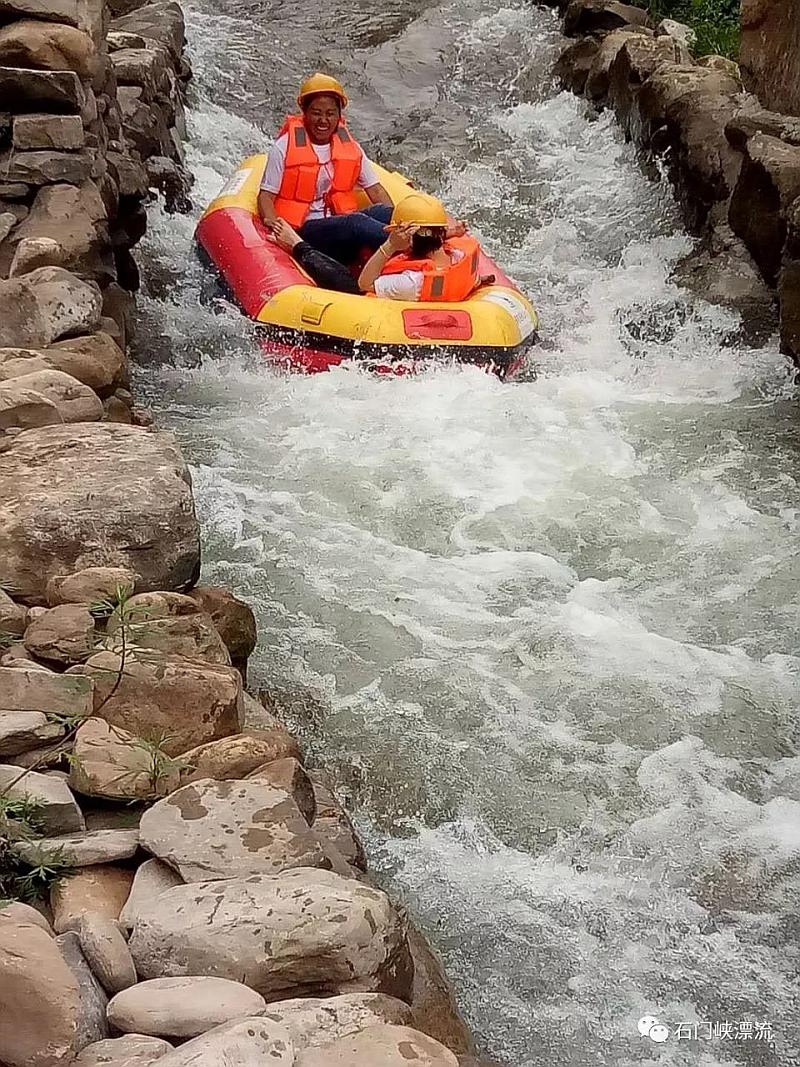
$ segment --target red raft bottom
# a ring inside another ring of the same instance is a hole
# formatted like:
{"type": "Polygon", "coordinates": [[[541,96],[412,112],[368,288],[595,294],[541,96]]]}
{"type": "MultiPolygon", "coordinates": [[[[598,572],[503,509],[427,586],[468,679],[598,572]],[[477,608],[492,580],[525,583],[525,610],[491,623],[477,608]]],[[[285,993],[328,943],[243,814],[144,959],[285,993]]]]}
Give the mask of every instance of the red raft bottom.
{"type": "Polygon", "coordinates": [[[390,361],[377,353],[372,354],[362,351],[358,356],[311,347],[305,344],[268,338],[260,340],[260,346],[267,362],[276,367],[289,371],[308,374],[326,372],[343,364],[355,364],[371,373],[396,376],[407,376],[422,372],[434,365],[439,365],[447,360],[460,364],[477,365],[487,373],[492,373],[504,380],[511,379],[525,363],[525,349],[521,345],[519,350],[507,354],[502,362],[489,358],[464,358],[461,354],[448,356],[444,350],[440,355],[424,358],[415,358],[411,355],[390,361]]]}

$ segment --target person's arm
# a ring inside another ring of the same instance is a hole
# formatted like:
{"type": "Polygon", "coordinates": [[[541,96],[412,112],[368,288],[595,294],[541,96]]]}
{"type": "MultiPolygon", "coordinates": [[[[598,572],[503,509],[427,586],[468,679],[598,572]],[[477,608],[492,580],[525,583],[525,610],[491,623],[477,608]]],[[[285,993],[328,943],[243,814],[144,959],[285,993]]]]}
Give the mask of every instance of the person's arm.
{"type": "Polygon", "coordinates": [[[274,206],[274,202],[282,183],[284,169],[287,138],[285,136],[280,138],[270,146],[266,165],[257,200],[258,212],[267,229],[271,229],[278,219],[274,206]]]}
{"type": "Polygon", "coordinates": [[[264,189],[260,189],[257,202],[259,214],[267,229],[271,229],[274,226],[278,219],[274,206],[275,194],[264,189]]]}
{"type": "Polygon", "coordinates": [[[405,251],[410,247],[411,237],[416,227],[411,225],[398,226],[391,230],[388,238],[371,257],[363,267],[358,279],[358,285],[363,292],[374,291],[374,283],[381,273],[388,259],[398,252],[405,251]]]}
{"type": "Polygon", "coordinates": [[[379,182],[378,182],[365,188],[364,191],[372,204],[376,205],[380,204],[392,207],[393,203],[390,196],[379,182]]]}

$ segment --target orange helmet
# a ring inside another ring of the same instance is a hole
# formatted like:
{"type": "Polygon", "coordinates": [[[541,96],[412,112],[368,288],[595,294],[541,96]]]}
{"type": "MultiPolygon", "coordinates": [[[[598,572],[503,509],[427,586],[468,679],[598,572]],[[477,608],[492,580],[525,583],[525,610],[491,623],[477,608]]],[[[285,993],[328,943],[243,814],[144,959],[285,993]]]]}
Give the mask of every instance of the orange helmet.
{"type": "Polygon", "coordinates": [[[297,98],[297,104],[302,109],[307,98],[315,94],[324,93],[335,96],[339,101],[342,108],[346,108],[348,104],[348,98],[340,82],[331,76],[318,72],[305,79],[300,88],[297,98]]]}

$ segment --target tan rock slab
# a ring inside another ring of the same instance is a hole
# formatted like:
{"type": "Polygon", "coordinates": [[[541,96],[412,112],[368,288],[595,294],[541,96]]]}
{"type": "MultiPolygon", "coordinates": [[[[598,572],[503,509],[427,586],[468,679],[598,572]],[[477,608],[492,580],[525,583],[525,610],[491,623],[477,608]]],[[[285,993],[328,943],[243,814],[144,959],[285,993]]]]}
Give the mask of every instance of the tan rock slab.
{"type": "Polygon", "coordinates": [[[152,657],[145,660],[127,659],[120,678],[121,658],[117,653],[103,652],[92,657],[83,668],[95,682],[95,711],[113,725],[120,726],[143,738],[163,740],[163,750],[171,756],[178,755],[195,746],[238,732],[241,724],[241,677],[232,667],[207,664],[175,658],[152,657]]]}
{"type": "Polygon", "coordinates": [[[181,772],[182,785],[204,778],[220,780],[244,778],[256,771],[266,763],[270,763],[296,748],[288,734],[277,729],[274,733],[265,731],[256,736],[248,733],[238,734],[191,749],[181,757],[187,766],[181,772]]]}
{"type": "Polygon", "coordinates": [[[165,1040],[137,1034],[127,1034],[122,1037],[103,1040],[88,1046],[75,1058],[72,1067],[148,1067],[168,1053],[173,1051],[173,1046],[165,1040]]]}
{"type": "MultiPolygon", "coordinates": [[[[230,665],[230,656],[209,615],[199,610],[190,615],[159,617],[149,615],[150,607],[142,603],[140,597],[135,596],[125,605],[125,635],[130,647],[156,650],[171,656],[178,656],[211,664],[230,665]]],[[[107,632],[109,636],[106,647],[113,647],[122,625],[119,616],[112,616],[108,623],[107,632]]]]}
{"type": "Polygon", "coordinates": [[[298,868],[273,876],[259,876],[178,886],[161,894],[140,911],[128,944],[138,972],[142,978],[207,974],[239,980],[271,999],[308,993],[357,991],[341,987],[347,983],[358,983],[358,990],[410,994],[410,975],[398,982],[398,967],[406,952],[406,924],[381,891],[322,869],[298,868]]]}
{"type": "Polygon", "coordinates": [[[50,935],[54,937],[54,932],[45,916],[34,907],[18,901],[9,901],[0,906],[0,913],[6,919],[10,919],[16,922],[38,925],[50,935]]]}
{"type": "MultiPolygon", "coordinates": [[[[13,144],[21,150],[46,148],[67,149],[78,149],[84,145],[84,132],[81,117],[76,115],[64,116],[37,114],[16,116],[13,125],[13,144]]],[[[0,39],[0,51],[3,43],[0,39]]]]}
{"type": "Polygon", "coordinates": [[[196,600],[203,610],[209,613],[217,630],[228,649],[232,660],[235,665],[245,662],[254,649],[257,639],[256,621],[252,610],[249,606],[224,588],[200,585],[191,590],[191,597],[196,600]]]}
{"type": "Polygon", "coordinates": [[[315,769],[308,772],[314,791],[316,813],[313,823],[314,830],[323,840],[337,850],[348,864],[363,871],[367,870],[367,861],[363,846],[346,810],[335,794],[332,777],[326,771],[315,769]]]}
{"type": "Polygon", "coordinates": [[[295,1061],[295,1067],[377,1067],[409,1067],[410,1062],[416,1067],[458,1067],[458,1062],[454,1054],[434,1039],[410,1027],[384,1024],[370,1027],[326,1045],[301,1051],[295,1061]]]}
{"type": "Polygon", "coordinates": [[[63,728],[58,724],[51,721],[41,712],[8,712],[0,711],[0,759],[17,755],[38,747],[49,741],[53,742],[63,735],[63,728]]]}
{"type": "Polygon", "coordinates": [[[110,1033],[106,1016],[108,999],[82,952],[78,936],[74,931],[68,931],[57,936],[56,941],[67,964],[78,982],[80,1006],[76,1036],[73,1047],[76,1052],[90,1044],[109,1037],[110,1033]]]}
{"type": "Polygon", "coordinates": [[[137,979],[133,961],[119,925],[114,921],[94,913],[85,913],[81,916],[78,932],[82,951],[93,973],[108,995],[113,997],[136,983],[137,979]]]}
{"type": "Polygon", "coordinates": [[[188,1038],[197,1036],[225,1023],[241,1018],[260,1015],[267,1005],[262,996],[241,983],[226,979],[204,976],[192,976],[181,978],[164,978],[147,980],[114,996],[108,1007],[108,1017],[110,1024],[123,1033],[132,1032],[156,1036],[188,1038]]]}
{"type": "Polygon", "coordinates": [[[286,1032],[276,1025],[258,1017],[250,1017],[219,1026],[187,1042],[158,1062],[165,1067],[243,1067],[293,1067],[295,1060],[295,1050],[286,1032]]]}
{"type": "Polygon", "coordinates": [[[34,842],[20,842],[14,846],[15,852],[25,859],[37,861],[42,854],[54,852],[62,856],[67,864],[78,867],[110,863],[132,857],[138,848],[139,836],[138,830],[99,830],[38,839],[34,842]]]}
{"type": "Polygon", "coordinates": [[[0,630],[4,635],[21,636],[26,626],[26,609],[21,605],[16,604],[4,591],[0,590],[0,630]]]}
{"type": "Polygon", "coordinates": [[[291,757],[275,759],[262,765],[248,775],[248,778],[263,781],[289,794],[296,804],[309,824],[313,823],[316,813],[316,806],[314,788],[307,772],[297,759],[291,757]]]}
{"type": "Polygon", "coordinates": [[[18,921],[0,912],[0,1056],[7,1067],[55,1067],[67,1058],[76,1035],[80,1003],[78,983],[69,968],[54,938],[37,925],[18,921]]]}
{"type": "Polygon", "coordinates": [[[76,735],[70,769],[70,782],[73,789],[84,795],[112,799],[146,799],[165,795],[178,786],[180,764],[165,756],[154,746],[117,726],[112,727],[103,719],[94,716],[81,725],[76,735]]]}
{"type": "Polygon", "coordinates": [[[401,1000],[378,993],[352,993],[324,998],[304,997],[276,1001],[269,1004],[263,1013],[265,1019],[274,1021],[285,1028],[298,1049],[323,1045],[371,1026],[383,1024],[411,1025],[412,1015],[410,1007],[401,1000]]]}
{"type": "Polygon", "coordinates": [[[117,920],[130,892],[134,875],[133,870],[115,865],[93,865],[61,880],[51,892],[50,901],[53,914],[53,925],[57,933],[79,929],[81,918],[86,914],[96,915],[110,920],[117,920]]]}
{"type": "Polygon", "coordinates": [[[185,882],[193,882],[258,874],[274,874],[292,867],[329,866],[327,859],[295,803],[288,794],[261,781],[216,781],[205,779],[180,788],[145,812],[140,823],[141,844],[180,873],[185,882]]]}
{"type": "Polygon", "coordinates": [[[22,379],[16,379],[0,382],[0,430],[18,429],[24,430],[62,423],[56,404],[22,379]]]}
{"type": "Polygon", "coordinates": [[[145,861],[138,867],[127,899],[119,915],[119,923],[128,930],[133,927],[141,910],[148,907],[153,900],[167,890],[185,883],[171,867],[159,860],[154,858],[145,861]]]}
{"type": "Polygon", "coordinates": [[[24,669],[0,667],[0,710],[37,712],[47,715],[90,715],[93,704],[93,682],[86,677],[53,674],[41,669],[24,669]]]}
{"type": "Polygon", "coordinates": [[[52,606],[60,604],[92,604],[104,601],[114,601],[119,592],[130,593],[139,579],[133,570],[116,567],[89,567],[71,574],[54,576],[48,581],[46,593],[48,604],[52,606]]]}
{"type": "Polygon", "coordinates": [[[95,630],[93,617],[84,605],[68,604],[49,609],[27,627],[22,641],[30,654],[40,660],[65,666],[85,661],[94,652],[95,630]]]}
{"type": "Polygon", "coordinates": [[[13,798],[27,798],[36,805],[36,817],[46,834],[67,834],[85,829],[83,815],[68,785],[58,777],[24,769],[14,765],[0,764],[0,791],[13,798]]]}

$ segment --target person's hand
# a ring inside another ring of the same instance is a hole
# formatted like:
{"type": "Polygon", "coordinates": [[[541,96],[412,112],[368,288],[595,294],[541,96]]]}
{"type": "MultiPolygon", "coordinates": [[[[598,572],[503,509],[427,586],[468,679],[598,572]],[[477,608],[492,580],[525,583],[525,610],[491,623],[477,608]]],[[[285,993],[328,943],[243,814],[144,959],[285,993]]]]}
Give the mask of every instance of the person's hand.
{"type": "Polygon", "coordinates": [[[467,232],[467,225],[465,221],[460,219],[451,219],[449,222],[446,233],[446,237],[463,237],[467,232]]]}
{"type": "Polygon", "coordinates": [[[275,241],[280,247],[286,251],[291,252],[295,246],[302,241],[299,235],[286,220],[279,217],[269,228],[272,236],[275,241]]]}
{"type": "Polygon", "coordinates": [[[411,245],[411,238],[418,227],[413,224],[402,224],[392,228],[389,233],[389,237],[385,243],[387,248],[392,254],[407,251],[411,245]]]}

